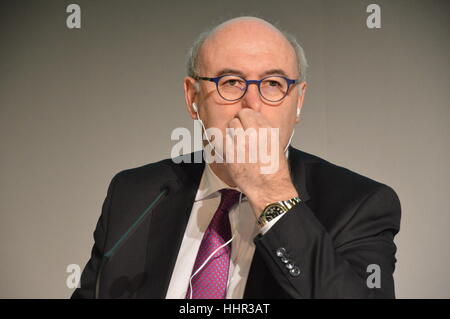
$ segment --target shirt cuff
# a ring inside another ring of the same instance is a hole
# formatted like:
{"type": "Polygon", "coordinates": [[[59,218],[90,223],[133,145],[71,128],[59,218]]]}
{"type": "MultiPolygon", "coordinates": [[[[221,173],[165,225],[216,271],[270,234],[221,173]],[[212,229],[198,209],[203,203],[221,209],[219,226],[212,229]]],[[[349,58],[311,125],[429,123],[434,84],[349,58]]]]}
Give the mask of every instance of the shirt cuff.
{"type": "Polygon", "coordinates": [[[278,220],[286,214],[287,213],[283,213],[281,214],[265,224],[264,226],[260,228],[260,232],[263,236],[278,220]]]}

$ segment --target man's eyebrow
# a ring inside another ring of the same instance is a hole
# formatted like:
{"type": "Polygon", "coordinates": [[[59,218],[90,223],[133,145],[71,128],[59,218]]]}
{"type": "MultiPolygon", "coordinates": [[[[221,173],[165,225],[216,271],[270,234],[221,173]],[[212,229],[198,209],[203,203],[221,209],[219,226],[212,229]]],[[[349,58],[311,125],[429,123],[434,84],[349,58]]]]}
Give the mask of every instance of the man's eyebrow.
{"type": "Polygon", "coordinates": [[[229,74],[242,76],[243,78],[244,74],[242,71],[241,71],[229,68],[225,68],[217,72],[216,75],[218,77],[224,75],[229,75],[229,74]]]}
{"type": "Polygon", "coordinates": [[[287,74],[284,70],[280,69],[271,69],[266,71],[261,74],[262,78],[263,76],[272,75],[281,75],[287,77],[289,76],[287,74]]]}
{"type": "MultiPolygon", "coordinates": [[[[234,69],[228,68],[224,68],[216,73],[217,78],[218,77],[224,75],[232,74],[233,75],[238,75],[244,77],[245,74],[241,71],[234,69]]],[[[280,69],[272,69],[265,71],[259,75],[262,77],[269,75],[281,75],[287,77],[288,77],[286,72],[284,70],[280,69]]]]}

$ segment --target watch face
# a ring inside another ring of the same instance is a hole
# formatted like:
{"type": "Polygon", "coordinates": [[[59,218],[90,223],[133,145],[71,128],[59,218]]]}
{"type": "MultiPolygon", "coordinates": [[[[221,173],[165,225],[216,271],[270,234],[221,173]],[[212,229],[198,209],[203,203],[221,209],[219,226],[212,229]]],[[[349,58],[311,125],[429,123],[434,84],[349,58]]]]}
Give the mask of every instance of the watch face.
{"type": "Polygon", "coordinates": [[[279,215],[285,212],[285,210],[281,205],[275,204],[268,207],[268,208],[265,215],[266,220],[269,221],[273,219],[279,215]]]}

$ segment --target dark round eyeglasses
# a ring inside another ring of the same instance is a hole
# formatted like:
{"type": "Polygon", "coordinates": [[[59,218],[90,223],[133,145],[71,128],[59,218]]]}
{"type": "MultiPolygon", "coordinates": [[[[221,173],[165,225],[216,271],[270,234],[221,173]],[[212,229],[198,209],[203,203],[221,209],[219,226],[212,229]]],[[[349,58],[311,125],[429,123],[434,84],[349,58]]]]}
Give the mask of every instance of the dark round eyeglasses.
{"type": "Polygon", "coordinates": [[[283,76],[267,76],[260,80],[247,80],[240,76],[234,75],[224,75],[212,78],[210,77],[193,77],[198,80],[204,80],[216,83],[217,90],[219,94],[224,100],[231,101],[236,101],[240,99],[245,95],[250,84],[257,84],[261,97],[270,102],[278,102],[285,98],[288,93],[290,86],[301,82],[297,79],[289,79],[283,76]]]}

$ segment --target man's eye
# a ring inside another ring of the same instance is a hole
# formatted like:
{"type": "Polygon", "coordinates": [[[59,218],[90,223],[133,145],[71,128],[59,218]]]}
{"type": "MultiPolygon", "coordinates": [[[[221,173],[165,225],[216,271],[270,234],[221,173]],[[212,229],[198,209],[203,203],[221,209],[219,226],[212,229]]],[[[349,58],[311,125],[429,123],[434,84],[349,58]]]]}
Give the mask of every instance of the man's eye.
{"type": "Polygon", "coordinates": [[[240,87],[244,86],[244,83],[238,79],[229,79],[227,80],[226,80],[224,84],[227,86],[236,87],[240,87]]]}
{"type": "Polygon", "coordinates": [[[278,86],[281,84],[279,82],[275,81],[269,81],[269,86],[278,86]]]}

